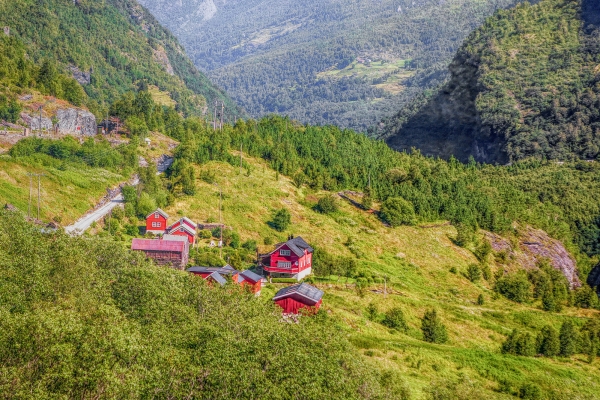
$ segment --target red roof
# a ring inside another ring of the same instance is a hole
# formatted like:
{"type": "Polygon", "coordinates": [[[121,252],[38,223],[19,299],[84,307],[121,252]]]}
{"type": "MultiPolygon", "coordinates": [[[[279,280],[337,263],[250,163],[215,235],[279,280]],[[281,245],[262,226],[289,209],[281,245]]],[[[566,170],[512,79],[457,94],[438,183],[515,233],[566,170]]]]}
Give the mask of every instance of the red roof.
{"type": "Polygon", "coordinates": [[[132,250],[151,251],[185,252],[187,241],[159,240],[161,239],[133,239],[131,247],[132,250]]]}

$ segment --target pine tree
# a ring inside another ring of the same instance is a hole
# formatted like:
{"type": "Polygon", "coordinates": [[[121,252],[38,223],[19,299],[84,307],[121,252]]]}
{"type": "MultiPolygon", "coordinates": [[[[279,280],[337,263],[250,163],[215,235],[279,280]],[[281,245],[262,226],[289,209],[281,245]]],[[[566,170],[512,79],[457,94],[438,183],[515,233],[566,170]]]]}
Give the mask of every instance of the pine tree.
{"type": "Polygon", "coordinates": [[[538,336],[537,340],[538,344],[537,348],[539,354],[542,354],[547,357],[551,357],[555,356],[559,354],[561,348],[561,344],[558,333],[553,327],[548,325],[544,327],[538,336]]]}
{"type": "Polygon", "coordinates": [[[435,309],[426,312],[422,320],[422,324],[421,328],[423,333],[423,337],[425,341],[432,343],[443,343],[447,342],[448,338],[446,327],[442,323],[439,318],[435,309]]]}
{"type": "Polygon", "coordinates": [[[576,329],[572,321],[567,320],[562,324],[560,331],[560,355],[565,357],[569,357],[575,354],[576,348],[577,339],[576,335],[577,335],[576,329]]]}

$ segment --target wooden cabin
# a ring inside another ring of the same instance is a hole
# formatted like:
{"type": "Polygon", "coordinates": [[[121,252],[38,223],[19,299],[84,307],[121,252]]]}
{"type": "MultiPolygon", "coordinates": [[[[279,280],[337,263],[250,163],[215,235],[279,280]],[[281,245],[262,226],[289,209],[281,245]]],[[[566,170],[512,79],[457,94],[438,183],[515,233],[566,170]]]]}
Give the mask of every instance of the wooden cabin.
{"type": "Polygon", "coordinates": [[[145,253],[147,257],[153,259],[157,265],[171,266],[173,268],[178,269],[182,269],[188,264],[189,254],[189,244],[187,240],[175,240],[153,239],[133,239],[131,247],[131,250],[136,251],[141,251],[145,253]]]}
{"type": "Polygon", "coordinates": [[[194,245],[196,241],[196,224],[187,218],[185,217],[179,220],[167,228],[166,232],[170,235],[174,235],[183,236],[187,238],[190,244],[194,245]]]}
{"type": "Polygon", "coordinates": [[[155,235],[164,234],[167,228],[167,222],[169,215],[159,208],[153,212],[149,214],[146,218],[146,231],[155,234],[155,235]]]}
{"type": "Polygon", "coordinates": [[[261,256],[260,262],[264,272],[273,277],[278,277],[293,278],[299,281],[310,274],[312,271],[312,257],[314,250],[309,244],[300,237],[290,238],[287,242],[277,244],[272,252],[261,256]]]}
{"type": "Polygon", "coordinates": [[[278,306],[282,308],[284,314],[298,314],[299,312],[311,314],[316,312],[322,304],[322,299],[324,292],[306,283],[301,283],[284,288],[278,291],[273,300],[278,306]]]}

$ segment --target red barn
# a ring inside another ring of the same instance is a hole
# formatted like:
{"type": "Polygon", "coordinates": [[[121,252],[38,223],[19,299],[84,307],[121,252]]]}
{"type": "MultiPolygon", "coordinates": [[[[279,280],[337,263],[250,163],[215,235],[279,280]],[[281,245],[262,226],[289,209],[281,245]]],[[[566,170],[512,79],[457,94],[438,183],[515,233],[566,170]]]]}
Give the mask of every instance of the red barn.
{"type": "Polygon", "coordinates": [[[279,290],[273,299],[274,303],[282,308],[284,313],[290,314],[298,314],[301,309],[305,309],[305,312],[312,313],[316,312],[320,307],[322,303],[322,299],[324,292],[311,285],[304,283],[293,285],[279,290]]]}
{"type": "Polygon", "coordinates": [[[196,230],[191,228],[186,224],[179,221],[167,229],[168,235],[173,235],[186,237],[189,243],[193,245],[195,244],[196,236],[196,230]]]}
{"type": "Polygon", "coordinates": [[[237,282],[240,272],[234,268],[229,265],[222,267],[206,267],[196,266],[188,268],[186,271],[201,276],[205,279],[215,272],[224,277],[229,276],[233,282],[237,282]]]}
{"type": "Polygon", "coordinates": [[[188,264],[189,250],[189,243],[185,240],[173,240],[151,239],[133,239],[131,247],[132,251],[143,251],[148,258],[152,258],[157,265],[169,265],[176,269],[182,269],[188,264]]]}
{"type": "Polygon", "coordinates": [[[159,208],[153,212],[146,217],[146,231],[155,234],[155,235],[162,234],[166,231],[167,227],[167,221],[169,217],[164,211],[159,208]]]}
{"type": "Polygon", "coordinates": [[[245,270],[239,274],[237,283],[243,286],[248,286],[253,293],[257,296],[259,296],[261,291],[263,277],[249,270],[245,270]]]}
{"type": "Polygon", "coordinates": [[[269,276],[278,277],[294,278],[299,281],[308,275],[312,272],[312,262],[313,248],[300,237],[289,239],[287,242],[278,244],[274,251],[262,256],[261,261],[263,269],[269,276]]]}

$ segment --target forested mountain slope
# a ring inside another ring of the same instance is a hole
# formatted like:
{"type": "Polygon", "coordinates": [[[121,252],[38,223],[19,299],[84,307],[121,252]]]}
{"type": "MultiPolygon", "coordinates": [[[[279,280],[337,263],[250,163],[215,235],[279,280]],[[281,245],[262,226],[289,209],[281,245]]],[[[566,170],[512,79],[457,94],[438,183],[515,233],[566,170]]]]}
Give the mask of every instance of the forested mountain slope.
{"type": "Polygon", "coordinates": [[[600,56],[600,5],[595,0],[544,0],[537,5],[524,4],[508,11],[500,11],[471,35],[460,49],[450,67],[452,79],[430,98],[422,96],[411,109],[405,109],[389,120],[381,132],[390,146],[400,150],[418,146],[425,154],[447,157],[454,155],[464,161],[471,155],[481,161],[502,163],[534,156],[560,160],[576,158],[595,159],[600,153],[600,91],[598,87],[600,56]]]}
{"type": "MultiPolygon", "coordinates": [[[[189,115],[201,115],[207,111],[206,105],[216,99],[225,101],[231,113],[243,114],[231,100],[194,67],[173,35],[165,29],[142,7],[134,0],[117,1],[85,0],[77,1],[55,0],[38,1],[28,0],[0,1],[0,26],[5,26],[12,41],[4,46],[15,47],[19,53],[26,54],[23,62],[31,64],[32,71],[12,81],[7,90],[20,92],[25,88],[33,88],[46,94],[61,97],[63,90],[59,87],[45,87],[43,80],[53,81],[56,73],[76,77],[85,92],[80,99],[90,110],[98,115],[104,115],[109,105],[125,92],[135,89],[142,81],[165,92],[175,101],[177,110],[189,115]],[[45,64],[47,71],[40,75],[38,71],[45,64]]],[[[15,73],[22,67],[10,70],[6,65],[1,78],[15,73]]]]}
{"type": "Polygon", "coordinates": [[[435,0],[391,0],[373,1],[351,0],[246,0],[231,2],[219,0],[185,0],[177,2],[162,0],[140,0],[144,5],[180,39],[196,64],[225,89],[255,118],[272,112],[282,114],[306,123],[330,124],[362,130],[379,122],[383,117],[391,115],[417,92],[444,82],[446,65],[464,38],[498,8],[514,6],[519,0],[451,0],[442,2],[435,0]]]}

